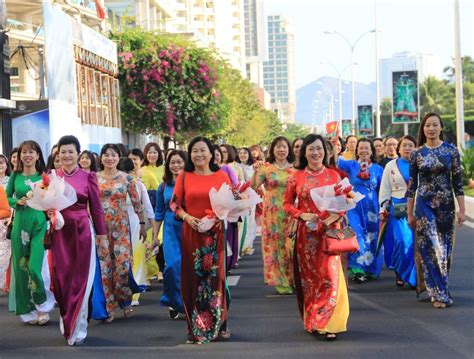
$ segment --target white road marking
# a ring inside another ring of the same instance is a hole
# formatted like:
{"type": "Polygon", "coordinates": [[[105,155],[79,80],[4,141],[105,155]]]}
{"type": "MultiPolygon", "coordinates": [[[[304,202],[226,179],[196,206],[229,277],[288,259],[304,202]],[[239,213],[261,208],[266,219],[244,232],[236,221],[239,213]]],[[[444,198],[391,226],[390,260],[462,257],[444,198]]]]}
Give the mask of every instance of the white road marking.
{"type": "Polygon", "coordinates": [[[228,276],[227,279],[228,286],[237,286],[238,283],[240,279],[240,276],[228,276]]]}

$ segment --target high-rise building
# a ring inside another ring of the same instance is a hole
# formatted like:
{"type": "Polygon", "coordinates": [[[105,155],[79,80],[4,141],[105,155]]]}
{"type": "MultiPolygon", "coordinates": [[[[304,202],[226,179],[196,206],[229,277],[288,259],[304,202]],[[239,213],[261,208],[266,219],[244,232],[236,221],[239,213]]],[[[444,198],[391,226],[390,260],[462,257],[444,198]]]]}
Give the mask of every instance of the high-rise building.
{"type": "Polygon", "coordinates": [[[276,112],[283,123],[295,123],[296,101],[295,79],[294,68],[294,35],[292,31],[290,22],[281,15],[271,15],[267,17],[268,25],[268,61],[265,61],[263,66],[264,80],[264,87],[271,94],[272,110],[276,112]]]}
{"type": "Polygon", "coordinates": [[[264,4],[262,0],[244,0],[245,35],[246,72],[248,80],[260,87],[264,87],[263,78],[263,62],[268,60],[268,47],[267,24],[267,20],[265,15],[264,4]]]}
{"type": "Polygon", "coordinates": [[[419,83],[423,82],[426,77],[431,76],[438,78],[441,78],[441,65],[438,56],[431,54],[411,54],[406,51],[403,52],[395,53],[391,58],[379,59],[380,77],[380,98],[392,98],[392,72],[403,71],[411,71],[418,70],[418,79],[419,83]]]}

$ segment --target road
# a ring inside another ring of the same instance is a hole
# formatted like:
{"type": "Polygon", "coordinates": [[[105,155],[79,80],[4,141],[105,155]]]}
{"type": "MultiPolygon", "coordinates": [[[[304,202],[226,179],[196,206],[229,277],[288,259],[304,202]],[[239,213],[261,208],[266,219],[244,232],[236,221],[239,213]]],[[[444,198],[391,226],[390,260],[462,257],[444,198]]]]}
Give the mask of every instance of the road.
{"type": "Polygon", "coordinates": [[[187,345],[185,320],[169,320],[167,309],[159,306],[160,284],[154,281],[152,291],[144,294],[133,318],[127,319],[120,316],[111,324],[91,321],[88,338],[82,347],[68,347],[58,330],[58,311],[53,312],[51,323],[45,327],[23,325],[14,315],[7,313],[7,299],[0,296],[0,358],[105,358],[293,358],[298,357],[364,358],[474,358],[474,223],[458,231],[450,282],[454,305],[444,310],[434,310],[426,300],[416,298],[414,291],[395,287],[393,274],[385,269],[379,280],[363,284],[350,284],[350,301],[351,311],[347,333],[340,334],[336,342],[327,342],[319,336],[307,334],[304,330],[297,309],[295,296],[277,296],[273,289],[262,285],[261,257],[258,243],[254,254],[243,258],[232,279],[237,285],[232,287],[232,301],[230,309],[229,328],[233,333],[229,342],[217,342],[204,345],[187,345]]]}

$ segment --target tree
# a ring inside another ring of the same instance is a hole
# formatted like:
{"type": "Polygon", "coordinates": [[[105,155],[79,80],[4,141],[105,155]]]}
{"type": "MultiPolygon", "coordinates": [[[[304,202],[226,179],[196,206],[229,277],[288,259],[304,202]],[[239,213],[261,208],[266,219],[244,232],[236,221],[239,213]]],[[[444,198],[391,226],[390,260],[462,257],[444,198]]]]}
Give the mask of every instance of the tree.
{"type": "Polygon", "coordinates": [[[283,137],[284,136],[291,142],[297,138],[303,138],[307,136],[310,132],[307,128],[301,125],[297,124],[287,124],[285,129],[283,133],[283,137]]]}
{"type": "Polygon", "coordinates": [[[450,92],[451,88],[445,81],[439,80],[432,76],[428,76],[425,80],[420,86],[420,115],[422,116],[426,113],[430,112],[434,112],[442,114],[445,113],[451,109],[453,105],[452,102],[452,97],[450,92]]]}
{"type": "MultiPolygon", "coordinates": [[[[473,60],[470,56],[466,56],[461,59],[462,63],[463,83],[474,83],[474,58],[473,60]]],[[[443,70],[450,80],[454,80],[455,74],[455,68],[450,66],[446,66],[443,70]]]]}

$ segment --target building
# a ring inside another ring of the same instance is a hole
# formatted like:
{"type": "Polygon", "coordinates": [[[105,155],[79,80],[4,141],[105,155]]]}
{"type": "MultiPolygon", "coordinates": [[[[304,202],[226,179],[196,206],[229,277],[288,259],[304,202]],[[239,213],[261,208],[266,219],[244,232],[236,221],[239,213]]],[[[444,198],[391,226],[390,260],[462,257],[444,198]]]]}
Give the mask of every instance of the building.
{"type": "Polygon", "coordinates": [[[279,114],[280,119],[285,123],[295,123],[296,101],[295,76],[294,69],[294,36],[289,21],[280,15],[271,15],[267,17],[268,25],[268,60],[263,63],[264,85],[265,89],[271,94],[272,110],[279,114]]]}
{"type": "Polygon", "coordinates": [[[426,77],[433,76],[437,78],[441,78],[441,65],[438,56],[431,54],[419,54],[415,55],[405,51],[403,52],[395,53],[391,58],[379,59],[380,79],[380,98],[392,98],[392,72],[403,71],[411,71],[418,70],[418,79],[419,83],[423,82],[426,77]]]}

